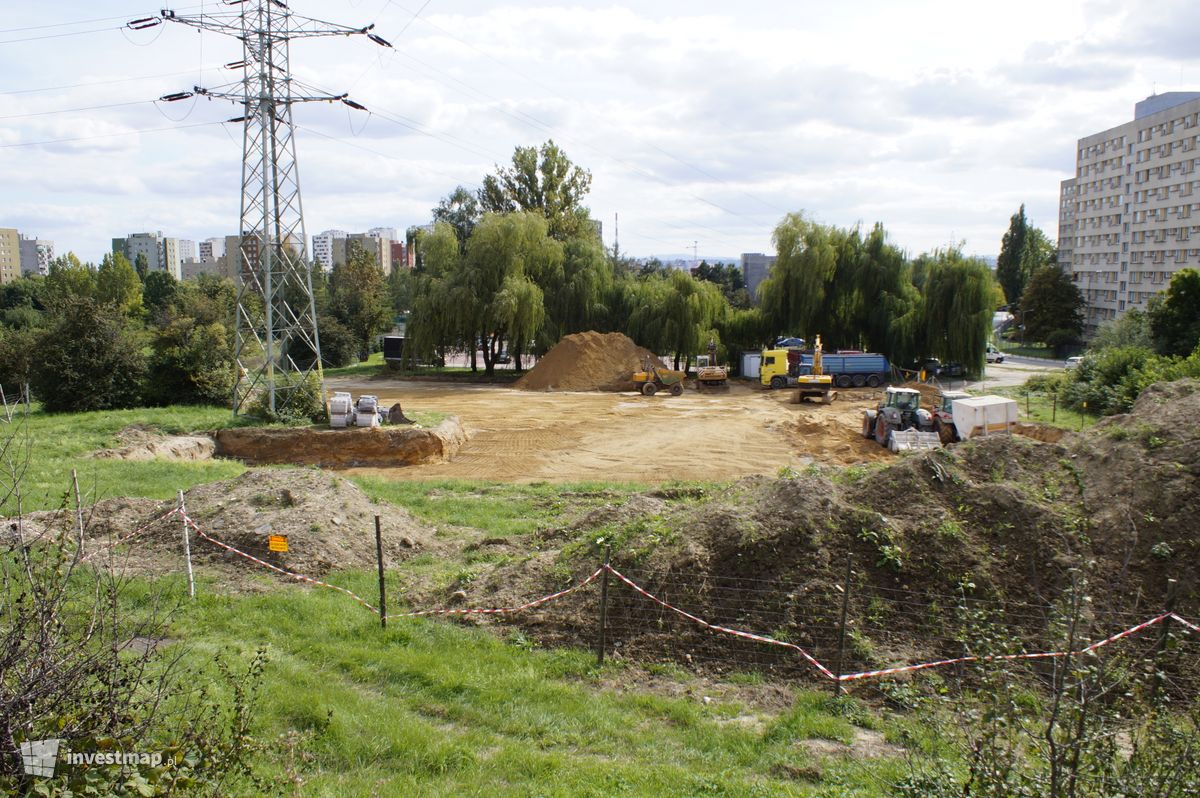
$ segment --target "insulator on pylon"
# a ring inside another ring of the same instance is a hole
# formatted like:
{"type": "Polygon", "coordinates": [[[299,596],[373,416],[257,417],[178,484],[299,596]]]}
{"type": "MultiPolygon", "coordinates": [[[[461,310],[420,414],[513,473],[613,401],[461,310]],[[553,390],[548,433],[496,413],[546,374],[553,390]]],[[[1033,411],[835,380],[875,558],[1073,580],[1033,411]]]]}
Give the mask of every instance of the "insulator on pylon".
{"type": "Polygon", "coordinates": [[[226,123],[241,123],[246,121],[250,117],[244,116],[233,118],[226,120],[226,123]]]}
{"type": "Polygon", "coordinates": [[[354,109],[358,110],[367,111],[368,109],[361,104],[350,99],[342,98],[342,102],[346,105],[354,109]]]}
{"type": "Polygon", "coordinates": [[[367,36],[370,40],[381,46],[392,48],[394,49],[392,44],[378,35],[372,33],[368,33],[367,36]]]}
{"type": "Polygon", "coordinates": [[[243,59],[243,60],[226,63],[224,67],[228,69],[240,69],[245,68],[249,66],[249,62],[243,59]]]}
{"type": "Polygon", "coordinates": [[[168,102],[172,102],[187,99],[194,96],[193,92],[183,91],[185,92],[178,92],[165,95],[159,98],[161,101],[168,102]]]}
{"type": "Polygon", "coordinates": [[[148,17],[129,21],[126,26],[132,30],[140,30],[150,28],[161,24],[163,20],[161,18],[148,17]]]}

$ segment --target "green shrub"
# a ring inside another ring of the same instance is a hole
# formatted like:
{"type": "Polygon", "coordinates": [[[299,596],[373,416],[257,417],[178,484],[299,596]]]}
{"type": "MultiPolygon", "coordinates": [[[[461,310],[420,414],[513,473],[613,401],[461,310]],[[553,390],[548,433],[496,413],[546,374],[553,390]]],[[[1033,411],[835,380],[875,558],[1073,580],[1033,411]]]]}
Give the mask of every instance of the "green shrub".
{"type": "Polygon", "coordinates": [[[268,395],[265,390],[259,393],[250,404],[248,410],[249,414],[273,423],[299,424],[320,423],[327,420],[324,398],[314,373],[302,377],[298,376],[291,378],[276,376],[276,404],[274,412],[270,409],[268,395]]]}
{"type": "Polygon", "coordinates": [[[154,350],[149,360],[149,378],[146,390],[148,400],[160,404],[176,403],[185,404],[224,404],[230,402],[234,383],[234,359],[225,327],[219,322],[202,324],[191,318],[178,318],[157,333],[154,343],[154,350]]]}
{"type": "Polygon", "coordinates": [[[56,308],[50,320],[50,326],[40,335],[34,348],[30,379],[35,396],[42,401],[44,408],[50,412],[93,410],[133,407],[139,405],[146,366],[141,344],[123,312],[115,307],[102,305],[87,297],[65,297],[56,308]]]}

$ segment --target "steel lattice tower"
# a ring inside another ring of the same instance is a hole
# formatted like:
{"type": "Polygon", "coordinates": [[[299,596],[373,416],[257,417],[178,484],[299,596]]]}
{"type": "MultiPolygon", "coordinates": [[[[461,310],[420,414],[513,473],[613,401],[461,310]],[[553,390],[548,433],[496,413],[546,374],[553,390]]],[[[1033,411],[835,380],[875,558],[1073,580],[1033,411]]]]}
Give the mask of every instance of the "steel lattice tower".
{"type": "Polygon", "coordinates": [[[213,89],[196,86],[193,91],[166,95],[163,100],[173,101],[195,96],[229,100],[243,107],[243,115],[229,121],[243,123],[243,148],[235,353],[238,371],[232,399],[233,413],[243,412],[251,398],[263,392],[270,413],[286,409],[305,381],[315,380],[322,402],[325,396],[310,262],[307,253],[292,111],[293,104],[309,102],[341,102],[355,109],[366,110],[346,95],[327,94],[292,79],[290,68],[290,42],[303,38],[363,35],[385,47],[391,44],[369,31],[375,26],[352,28],[295,14],[280,0],[225,2],[240,9],[185,17],[164,9],[160,17],[129,22],[131,28],[149,27],[167,21],[233,36],[243,41],[243,60],[225,66],[243,73],[241,80],[213,89]]]}

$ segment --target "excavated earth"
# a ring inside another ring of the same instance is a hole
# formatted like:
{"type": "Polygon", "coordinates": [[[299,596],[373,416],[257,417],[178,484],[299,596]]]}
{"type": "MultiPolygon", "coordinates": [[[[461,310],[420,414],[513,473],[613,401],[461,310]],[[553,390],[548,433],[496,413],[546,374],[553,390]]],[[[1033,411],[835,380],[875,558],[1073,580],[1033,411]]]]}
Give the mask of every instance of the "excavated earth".
{"type": "Polygon", "coordinates": [[[214,433],[217,455],[239,459],[251,465],[274,464],[313,465],[332,468],[367,467],[389,467],[444,462],[452,457],[468,438],[457,418],[450,417],[431,429],[389,426],[372,428],[328,429],[307,427],[301,428],[265,428],[245,427],[220,430],[214,433]]]}

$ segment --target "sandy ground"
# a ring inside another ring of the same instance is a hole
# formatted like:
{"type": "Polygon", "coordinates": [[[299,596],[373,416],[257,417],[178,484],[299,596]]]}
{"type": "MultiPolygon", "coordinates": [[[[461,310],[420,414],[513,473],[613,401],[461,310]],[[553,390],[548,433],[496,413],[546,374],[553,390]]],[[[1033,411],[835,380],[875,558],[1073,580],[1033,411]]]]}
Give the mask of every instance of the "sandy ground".
{"type": "Polygon", "coordinates": [[[451,462],[394,469],[355,469],[355,473],[379,474],[401,479],[467,478],[517,482],[607,480],[653,482],[676,480],[723,480],[758,474],[775,474],[784,466],[801,467],[815,461],[848,464],[890,457],[885,450],[861,438],[861,410],[871,404],[869,392],[857,392],[829,406],[790,403],[793,391],[771,391],[735,384],[728,393],[700,393],[691,388],[681,396],[643,397],[635,393],[525,392],[502,386],[465,386],[426,382],[330,380],[329,389],[376,393],[385,407],[398,400],[406,411],[439,411],[459,416],[470,438],[451,462]]]}
{"type": "MultiPolygon", "coordinates": [[[[888,451],[861,437],[862,409],[874,406],[880,394],[867,390],[843,391],[833,405],[792,404],[792,390],[769,391],[747,382],[736,382],[727,393],[700,393],[691,388],[678,398],[663,394],[647,398],[634,393],[524,392],[506,386],[453,384],[377,379],[367,381],[329,380],[328,389],[377,394],[385,408],[398,400],[406,411],[438,411],[459,416],[470,438],[451,462],[392,469],[355,469],[355,473],[369,473],[401,479],[480,479],[514,482],[591,480],[657,482],[676,480],[724,480],[759,474],[776,474],[783,467],[801,468],[813,462],[848,465],[890,458],[888,451]]],[[[1046,367],[1004,363],[989,365],[986,382],[974,389],[1019,383],[1046,367]]]]}

